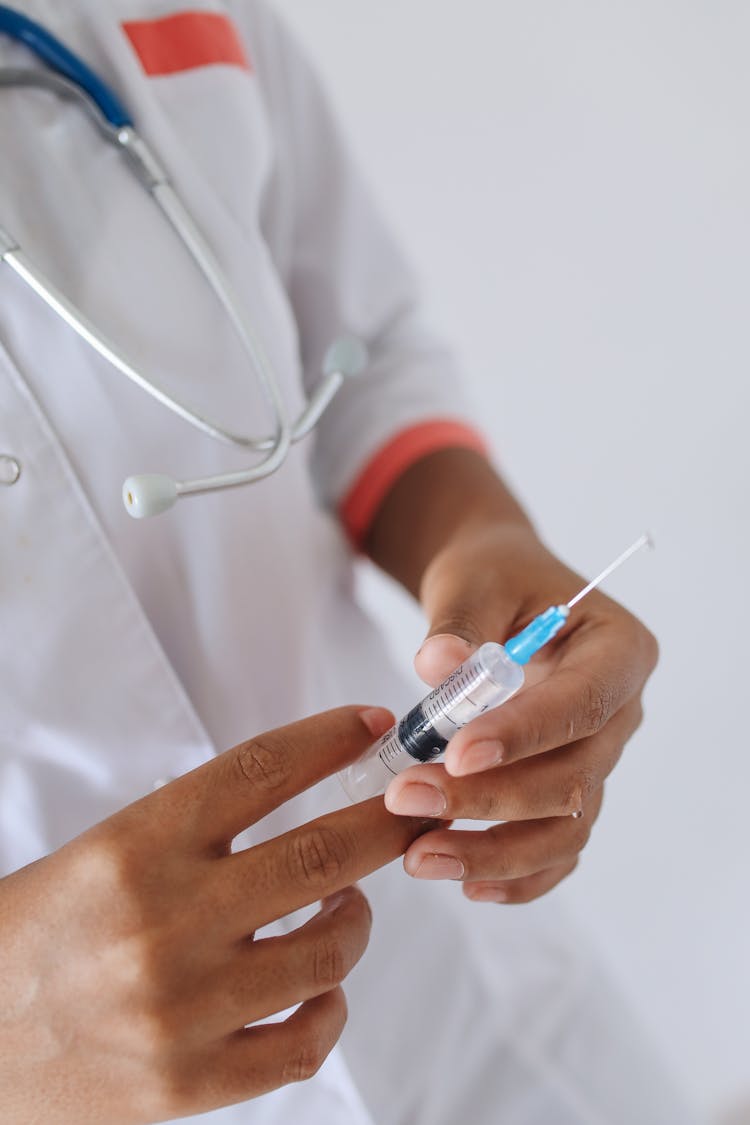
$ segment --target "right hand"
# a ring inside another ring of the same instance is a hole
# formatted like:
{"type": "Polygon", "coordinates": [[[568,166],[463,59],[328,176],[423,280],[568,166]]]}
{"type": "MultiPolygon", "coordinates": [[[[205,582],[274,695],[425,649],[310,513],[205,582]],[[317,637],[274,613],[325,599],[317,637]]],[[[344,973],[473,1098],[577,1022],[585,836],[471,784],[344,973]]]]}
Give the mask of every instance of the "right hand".
{"type": "Polygon", "coordinates": [[[380,798],[330,814],[246,851],[231,853],[232,838],[283,802],[358,756],[393,722],[388,712],[348,707],[296,723],[243,744],[120,811],[49,856],[0,881],[0,1106],[7,1125],[137,1125],[195,1114],[247,1099],[314,1074],[338,1039],[347,1015],[340,983],[363,953],[369,937],[369,907],[352,882],[402,854],[423,829],[423,821],[391,816],[380,798]],[[323,898],[323,907],[311,921],[288,935],[253,940],[256,929],[323,898]],[[284,1022],[245,1027],[296,1004],[302,1005],[284,1022]]]}

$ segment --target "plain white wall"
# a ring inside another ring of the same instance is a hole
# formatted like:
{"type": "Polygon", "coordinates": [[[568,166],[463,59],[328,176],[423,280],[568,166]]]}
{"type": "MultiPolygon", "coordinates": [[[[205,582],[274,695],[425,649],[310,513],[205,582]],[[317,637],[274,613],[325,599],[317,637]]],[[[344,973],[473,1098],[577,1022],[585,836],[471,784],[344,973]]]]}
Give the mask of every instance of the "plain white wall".
{"type": "MultiPolygon", "coordinates": [[[[318,62],[361,163],[422,274],[432,319],[455,345],[506,474],[524,499],[549,543],[574,567],[591,574],[647,526],[655,533],[659,550],[624,569],[608,588],[648,622],[662,642],[662,662],[647,697],[647,720],[609,785],[605,810],[578,873],[558,894],[589,927],[699,1105],[717,1111],[750,1096],[750,989],[746,811],[750,786],[746,714],[747,684],[748,468],[750,281],[750,6],[735,0],[630,0],[626,3],[405,0],[389,5],[341,0],[277,0],[318,62]]],[[[396,649],[406,664],[422,631],[419,617],[377,590],[396,649]]]]}

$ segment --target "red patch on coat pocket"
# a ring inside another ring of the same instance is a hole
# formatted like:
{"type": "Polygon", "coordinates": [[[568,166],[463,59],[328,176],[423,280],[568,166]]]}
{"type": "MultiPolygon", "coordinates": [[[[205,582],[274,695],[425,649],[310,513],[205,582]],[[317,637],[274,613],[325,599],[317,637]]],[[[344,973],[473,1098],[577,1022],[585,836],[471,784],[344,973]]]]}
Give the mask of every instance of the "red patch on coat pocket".
{"type": "Polygon", "coordinates": [[[229,18],[219,13],[188,11],[154,20],[125,22],[121,25],[148,76],[167,75],[201,67],[220,64],[235,66],[250,71],[252,66],[235,26],[229,18]]]}

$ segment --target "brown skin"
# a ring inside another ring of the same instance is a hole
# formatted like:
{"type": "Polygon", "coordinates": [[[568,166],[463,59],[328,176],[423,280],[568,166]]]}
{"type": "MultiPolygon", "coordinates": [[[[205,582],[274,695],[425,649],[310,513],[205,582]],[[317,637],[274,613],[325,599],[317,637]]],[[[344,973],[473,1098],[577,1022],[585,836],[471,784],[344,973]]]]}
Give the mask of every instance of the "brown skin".
{"type": "MultiPolygon", "coordinates": [[[[545,893],[573,870],[601,807],[604,782],[642,718],[641,693],[659,655],[655,639],[635,617],[597,590],[577,606],[562,633],[530,662],[524,690],[497,711],[489,712],[464,728],[449,744],[444,763],[415,766],[394,779],[386,794],[386,806],[396,814],[504,822],[478,832],[453,831],[443,826],[420,837],[408,850],[403,862],[408,873],[419,878],[459,878],[469,899],[520,904],[545,893]]],[[[542,545],[523,511],[485,459],[469,450],[441,450],[423,459],[404,474],[384,500],[365,545],[373,560],[419,598],[430,623],[428,638],[414,661],[421,678],[434,687],[483,641],[507,639],[549,605],[567,602],[586,582],[560,562],[542,545]]]]}
{"type": "MultiPolygon", "coordinates": [[[[298,792],[359,756],[393,721],[388,712],[345,708],[260,736],[119,812],[50,856],[0,881],[0,1100],[4,1120],[15,1125],[135,1125],[194,1114],[240,1101],[314,1074],[340,1034],[346,1013],[340,983],[366,947],[370,921],[365,898],[350,884],[404,852],[406,870],[420,877],[462,877],[469,898],[524,902],[548,890],[573,868],[601,804],[603,782],[640,719],[640,691],[657,658],[655,640],[631,615],[599,593],[584,602],[567,628],[532,664],[528,688],[498,711],[483,716],[453,739],[443,765],[418,766],[394,779],[385,798],[390,814],[379,799],[339,811],[247,851],[231,854],[233,838],[298,792]],[[324,907],[308,924],[286,936],[253,940],[256,929],[320,899],[324,907]],[[439,824],[425,834],[425,816],[505,821],[483,832],[458,832],[439,824]],[[246,1029],[248,1024],[300,1002],[301,1007],[283,1023],[246,1029]]],[[[482,458],[467,451],[447,449],[414,465],[389,493],[371,530],[368,547],[373,558],[420,598],[431,623],[429,639],[416,658],[424,680],[435,684],[483,640],[505,638],[551,603],[566,601],[583,582],[545,550],[516,502],[482,458]]]]}
{"type": "Polygon", "coordinates": [[[190,1115],[246,1099],[314,1074],[338,1039],[347,1014],[340,983],[362,955],[369,937],[370,913],[364,896],[350,884],[404,852],[424,827],[423,822],[391,816],[378,799],[328,815],[259,846],[231,854],[232,838],[289,798],[355,758],[394,721],[388,712],[347,707],[305,720],[243,744],[100,823],[53,854],[0,881],[0,1106],[7,1125],[136,1125],[190,1115]],[[323,907],[305,926],[285,936],[252,940],[257,928],[323,898],[323,907]],[[246,1029],[246,1024],[302,1003],[286,1022],[246,1029]]]}

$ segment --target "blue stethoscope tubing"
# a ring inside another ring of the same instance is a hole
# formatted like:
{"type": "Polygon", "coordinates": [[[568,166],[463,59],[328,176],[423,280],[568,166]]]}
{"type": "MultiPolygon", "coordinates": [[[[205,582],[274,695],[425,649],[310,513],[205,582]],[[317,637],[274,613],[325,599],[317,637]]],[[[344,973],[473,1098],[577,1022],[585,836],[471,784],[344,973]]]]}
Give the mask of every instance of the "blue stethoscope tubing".
{"type": "Polygon", "coordinates": [[[156,514],[170,507],[179,497],[248,484],[273,474],[284,462],[292,444],[310,433],[347,377],[359,374],[368,362],[365,346],[355,337],[344,336],[333,342],[324,359],[322,380],[294,424],[290,423],[278,380],[258,338],[222,267],[176,192],[160,162],[136,130],[132,118],[114,92],[90,68],[44,27],[13,9],[0,4],[0,32],[30,49],[49,68],[0,68],[0,86],[40,86],[59,95],[80,101],[108,141],[118,147],[178,234],[227,313],[257,373],[276,422],[274,437],[258,438],[242,436],[210,420],[167,393],[162,387],[145,376],[31,263],[14,238],[0,224],[0,257],[37,295],[107,361],[157,401],[197,429],[218,440],[266,454],[261,461],[250,469],[187,481],[177,481],[165,474],[147,473],[130,477],[123,483],[123,501],[129,514],[137,518],[156,514]]]}
{"type": "Polygon", "coordinates": [[[23,44],[51,69],[61,75],[87,94],[96,104],[104,117],[114,128],[133,127],[134,122],[121,102],[110,88],[79,58],[47,30],[28,17],[4,5],[0,5],[0,32],[23,44]]]}

